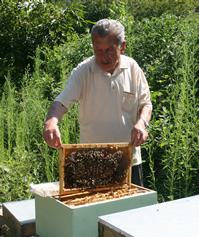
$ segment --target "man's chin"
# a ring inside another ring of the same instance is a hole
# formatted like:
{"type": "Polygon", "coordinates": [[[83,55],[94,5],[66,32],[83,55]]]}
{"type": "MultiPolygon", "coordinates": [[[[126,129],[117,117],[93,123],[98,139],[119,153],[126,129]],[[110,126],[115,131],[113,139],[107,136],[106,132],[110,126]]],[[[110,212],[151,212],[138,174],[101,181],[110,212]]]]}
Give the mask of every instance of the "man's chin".
{"type": "Polygon", "coordinates": [[[101,64],[101,69],[108,72],[111,70],[111,65],[109,64],[101,64]]]}

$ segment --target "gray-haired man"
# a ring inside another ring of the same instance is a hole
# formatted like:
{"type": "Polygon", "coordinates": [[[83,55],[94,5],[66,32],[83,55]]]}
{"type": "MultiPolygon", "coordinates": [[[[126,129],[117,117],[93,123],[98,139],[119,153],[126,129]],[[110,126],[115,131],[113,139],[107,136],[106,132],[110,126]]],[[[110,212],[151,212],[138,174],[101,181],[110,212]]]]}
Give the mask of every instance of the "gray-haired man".
{"type": "Polygon", "coordinates": [[[134,59],[123,55],[126,45],[124,29],[123,25],[116,20],[102,19],[93,26],[91,33],[94,55],[81,63],[74,69],[66,83],[65,89],[56,97],[48,113],[44,128],[43,138],[49,146],[56,148],[62,146],[60,132],[58,127],[58,123],[67,111],[71,104],[80,101],[79,121],[80,123],[80,143],[107,143],[130,142],[134,143],[133,162],[132,183],[143,186],[142,167],[142,163],[140,145],[144,143],[148,136],[146,128],[151,117],[152,107],[149,88],[143,72],[134,59]]]}

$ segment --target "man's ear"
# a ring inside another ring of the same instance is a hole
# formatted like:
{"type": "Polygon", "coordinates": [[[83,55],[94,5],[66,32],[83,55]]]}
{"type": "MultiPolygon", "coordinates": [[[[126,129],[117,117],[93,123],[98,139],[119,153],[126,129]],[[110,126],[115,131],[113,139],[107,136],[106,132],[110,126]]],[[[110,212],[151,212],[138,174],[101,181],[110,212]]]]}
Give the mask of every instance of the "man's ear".
{"type": "Polygon", "coordinates": [[[122,55],[124,53],[126,45],[126,41],[125,40],[122,44],[120,50],[122,55]]]}

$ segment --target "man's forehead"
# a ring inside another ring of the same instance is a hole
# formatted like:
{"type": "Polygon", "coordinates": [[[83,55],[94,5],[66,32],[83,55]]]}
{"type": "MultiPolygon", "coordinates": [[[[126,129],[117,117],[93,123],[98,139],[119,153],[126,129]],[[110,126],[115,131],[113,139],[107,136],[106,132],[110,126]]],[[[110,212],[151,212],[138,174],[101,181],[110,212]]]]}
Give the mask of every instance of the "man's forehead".
{"type": "Polygon", "coordinates": [[[95,34],[93,38],[93,43],[94,45],[99,44],[105,44],[109,45],[107,44],[113,45],[117,45],[117,39],[116,34],[109,34],[105,36],[101,36],[97,34],[95,34]]]}

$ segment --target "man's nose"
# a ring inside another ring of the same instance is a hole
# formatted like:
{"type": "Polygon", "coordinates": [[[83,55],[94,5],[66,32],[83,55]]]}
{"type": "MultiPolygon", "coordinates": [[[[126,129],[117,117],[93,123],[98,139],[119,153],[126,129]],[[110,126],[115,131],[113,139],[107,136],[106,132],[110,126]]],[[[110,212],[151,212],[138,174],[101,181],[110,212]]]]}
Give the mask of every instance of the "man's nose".
{"type": "Polygon", "coordinates": [[[109,59],[109,55],[108,52],[104,52],[101,54],[101,58],[103,61],[109,59]]]}

